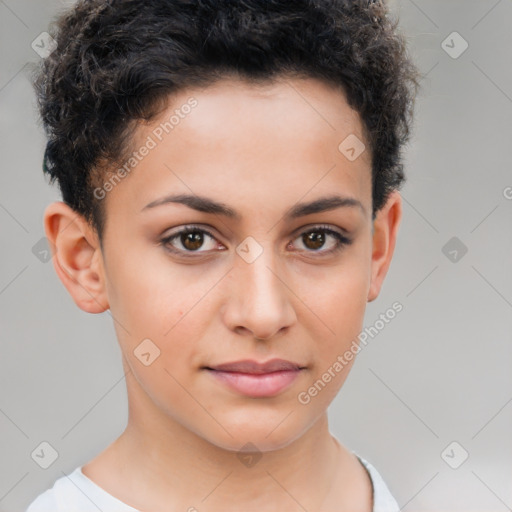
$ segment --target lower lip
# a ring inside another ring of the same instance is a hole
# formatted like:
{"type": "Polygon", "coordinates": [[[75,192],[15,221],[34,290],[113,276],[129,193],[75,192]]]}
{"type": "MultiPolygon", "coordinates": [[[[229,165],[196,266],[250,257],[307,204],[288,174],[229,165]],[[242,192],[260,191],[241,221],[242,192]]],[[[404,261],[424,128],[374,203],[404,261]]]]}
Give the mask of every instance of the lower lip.
{"type": "Polygon", "coordinates": [[[214,377],[220,380],[233,390],[241,394],[253,397],[271,397],[277,395],[291,385],[298,376],[301,370],[292,370],[278,371],[265,374],[252,374],[212,370],[208,370],[214,377]]]}

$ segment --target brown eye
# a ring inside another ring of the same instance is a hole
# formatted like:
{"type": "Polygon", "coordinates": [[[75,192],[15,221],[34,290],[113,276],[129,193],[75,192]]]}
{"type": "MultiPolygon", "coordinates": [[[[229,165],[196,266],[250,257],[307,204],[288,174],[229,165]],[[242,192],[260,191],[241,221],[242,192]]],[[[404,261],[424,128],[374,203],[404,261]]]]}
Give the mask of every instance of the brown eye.
{"type": "Polygon", "coordinates": [[[316,231],[318,232],[313,232],[307,233],[302,235],[304,244],[308,248],[313,250],[317,250],[321,248],[325,243],[325,233],[316,231]]]}
{"type": "MultiPolygon", "coordinates": [[[[214,235],[207,230],[193,226],[189,226],[162,239],[161,243],[168,251],[181,256],[189,256],[207,254],[212,250],[219,249],[219,244],[214,235]],[[211,244],[208,248],[208,242],[211,244]]],[[[319,226],[302,233],[295,241],[299,240],[303,247],[299,251],[313,254],[318,253],[319,256],[326,255],[339,251],[345,246],[350,245],[353,241],[336,231],[324,226],[319,226]]]]}
{"type": "Polygon", "coordinates": [[[181,230],[161,240],[162,245],[171,252],[179,254],[187,255],[187,253],[196,253],[200,254],[208,252],[208,249],[215,249],[218,245],[214,236],[206,230],[201,228],[191,226],[181,230]],[[207,246],[207,250],[201,250],[205,245],[207,246]],[[210,238],[210,247],[208,247],[208,241],[210,238]]]}
{"type": "Polygon", "coordinates": [[[198,249],[202,246],[203,242],[203,234],[199,232],[195,232],[191,233],[180,234],[180,240],[182,244],[186,249],[194,251],[198,249]]]}
{"type": "Polygon", "coordinates": [[[296,240],[299,240],[305,248],[304,252],[317,253],[320,255],[327,255],[335,252],[352,243],[351,240],[335,230],[323,226],[319,226],[302,233],[296,240]],[[322,250],[326,245],[328,247],[322,250]]]}

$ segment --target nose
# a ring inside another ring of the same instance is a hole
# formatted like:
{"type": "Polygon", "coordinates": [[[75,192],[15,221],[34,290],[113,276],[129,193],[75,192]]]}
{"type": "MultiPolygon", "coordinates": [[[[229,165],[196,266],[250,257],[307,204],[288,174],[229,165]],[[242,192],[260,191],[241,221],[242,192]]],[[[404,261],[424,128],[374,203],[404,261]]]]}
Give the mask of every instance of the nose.
{"type": "Polygon", "coordinates": [[[276,260],[268,248],[254,261],[249,263],[237,256],[234,267],[230,273],[230,294],[224,309],[224,322],[232,331],[240,335],[250,336],[257,340],[263,341],[275,337],[280,331],[284,331],[296,322],[296,314],[290,299],[293,294],[290,287],[280,274],[276,260]]]}

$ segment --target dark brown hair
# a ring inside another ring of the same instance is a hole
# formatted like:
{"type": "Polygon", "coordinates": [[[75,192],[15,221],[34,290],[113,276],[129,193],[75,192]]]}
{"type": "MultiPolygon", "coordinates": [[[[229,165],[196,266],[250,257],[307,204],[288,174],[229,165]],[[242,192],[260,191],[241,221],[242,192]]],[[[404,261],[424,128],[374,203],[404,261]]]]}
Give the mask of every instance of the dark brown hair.
{"type": "Polygon", "coordinates": [[[398,18],[392,19],[383,0],[81,0],[56,20],[52,34],[58,46],[41,64],[34,79],[42,121],[48,138],[43,167],[51,182],[58,181],[64,201],[93,224],[101,238],[105,220],[102,204],[92,193],[102,171],[101,162],[118,162],[128,146],[134,122],[153,119],[170,95],[191,86],[211,84],[224,77],[233,75],[248,81],[264,83],[282,76],[315,78],[342,88],[351,107],[359,113],[372,159],[373,215],[383,206],[390,192],[399,188],[404,180],[401,150],[409,138],[414,102],[421,76],[407,54],[405,37],[397,32],[398,18]]]}

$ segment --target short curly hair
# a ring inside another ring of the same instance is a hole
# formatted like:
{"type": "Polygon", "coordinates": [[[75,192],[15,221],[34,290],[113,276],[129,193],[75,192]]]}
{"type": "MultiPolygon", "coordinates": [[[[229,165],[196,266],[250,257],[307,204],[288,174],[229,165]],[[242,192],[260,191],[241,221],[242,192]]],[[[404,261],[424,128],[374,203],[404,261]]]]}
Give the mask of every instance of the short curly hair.
{"type": "Polygon", "coordinates": [[[280,77],[314,78],[343,89],[348,103],[360,116],[367,145],[372,155],[372,217],[384,205],[391,191],[400,188],[404,178],[401,150],[410,137],[415,99],[421,75],[408,54],[405,37],[397,31],[398,18],[392,19],[384,0],[79,0],[74,6],[56,19],[52,28],[57,47],[40,65],[33,80],[43,125],[48,139],[42,167],[50,177],[50,183],[58,180],[64,202],[92,223],[101,238],[105,222],[105,211],[92,191],[105,170],[101,162],[121,162],[137,122],[151,120],[164,108],[169,95],[194,86],[207,86],[223,78],[235,76],[253,83],[269,83],[280,77]]]}

